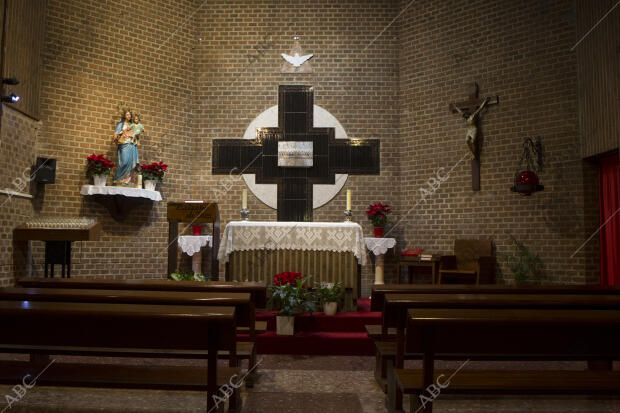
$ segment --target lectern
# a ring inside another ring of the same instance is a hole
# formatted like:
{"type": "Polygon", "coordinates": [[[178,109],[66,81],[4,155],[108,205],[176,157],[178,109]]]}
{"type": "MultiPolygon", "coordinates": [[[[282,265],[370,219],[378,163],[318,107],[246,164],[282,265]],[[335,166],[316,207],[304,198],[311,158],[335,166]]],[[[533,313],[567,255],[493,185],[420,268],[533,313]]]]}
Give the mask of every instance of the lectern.
{"type": "Polygon", "coordinates": [[[216,203],[204,201],[194,201],[190,202],[169,202],[167,205],[167,219],[169,223],[168,254],[168,275],[176,270],[178,265],[178,249],[179,223],[185,223],[189,226],[210,223],[212,224],[212,233],[213,241],[211,251],[211,278],[219,277],[219,261],[217,255],[219,249],[220,235],[220,220],[218,207],[216,203]]]}

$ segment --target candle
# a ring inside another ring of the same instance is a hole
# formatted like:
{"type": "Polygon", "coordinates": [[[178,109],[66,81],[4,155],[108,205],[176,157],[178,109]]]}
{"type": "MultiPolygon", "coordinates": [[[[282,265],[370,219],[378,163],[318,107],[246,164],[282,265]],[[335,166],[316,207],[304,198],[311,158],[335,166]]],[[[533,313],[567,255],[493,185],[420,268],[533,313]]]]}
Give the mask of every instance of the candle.
{"type": "Polygon", "coordinates": [[[242,196],[242,209],[247,209],[247,189],[243,189],[242,196]]]}
{"type": "Polygon", "coordinates": [[[347,190],[347,197],[346,206],[346,210],[351,210],[351,198],[352,192],[349,188],[349,190],[347,190]]]}

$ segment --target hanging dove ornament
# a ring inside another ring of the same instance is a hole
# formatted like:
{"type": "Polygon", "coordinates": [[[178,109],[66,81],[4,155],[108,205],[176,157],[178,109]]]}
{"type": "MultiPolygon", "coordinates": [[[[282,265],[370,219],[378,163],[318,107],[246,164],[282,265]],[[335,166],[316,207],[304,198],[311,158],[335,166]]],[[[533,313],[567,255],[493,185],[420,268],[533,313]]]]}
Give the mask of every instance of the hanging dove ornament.
{"type": "Polygon", "coordinates": [[[313,71],[309,61],[313,56],[313,54],[304,54],[299,43],[299,37],[295,36],[293,46],[289,54],[282,53],[281,56],[285,61],[282,66],[281,71],[283,73],[312,73],[313,71]]]}

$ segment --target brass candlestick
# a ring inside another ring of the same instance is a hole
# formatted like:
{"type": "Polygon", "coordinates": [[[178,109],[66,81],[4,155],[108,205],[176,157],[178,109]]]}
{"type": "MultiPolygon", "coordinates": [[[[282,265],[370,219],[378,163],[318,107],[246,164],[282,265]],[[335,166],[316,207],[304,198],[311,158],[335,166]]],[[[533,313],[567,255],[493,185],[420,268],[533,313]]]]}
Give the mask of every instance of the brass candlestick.
{"type": "Polygon", "coordinates": [[[345,210],[344,212],[345,218],[345,222],[349,222],[352,221],[352,211],[350,210],[345,210]]]}

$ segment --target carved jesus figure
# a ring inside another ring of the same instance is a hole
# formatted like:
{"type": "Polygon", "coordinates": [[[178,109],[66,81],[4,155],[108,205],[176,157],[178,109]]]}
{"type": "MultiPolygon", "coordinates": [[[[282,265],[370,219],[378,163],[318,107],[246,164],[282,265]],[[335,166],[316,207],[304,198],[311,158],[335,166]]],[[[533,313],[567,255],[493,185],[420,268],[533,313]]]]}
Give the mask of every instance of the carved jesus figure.
{"type": "Polygon", "coordinates": [[[478,108],[471,114],[467,111],[460,108],[454,104],[451,105],[453,110],[457,112],[465,119],[467,124],[466,137],[466,142],[472,154],[472,159],[478,159],[479,154],[478,151],[477,141],[478,129],[478,116],[480,112],[486,105],[489,102],[490,98],[486,98],[478,108]]]}

